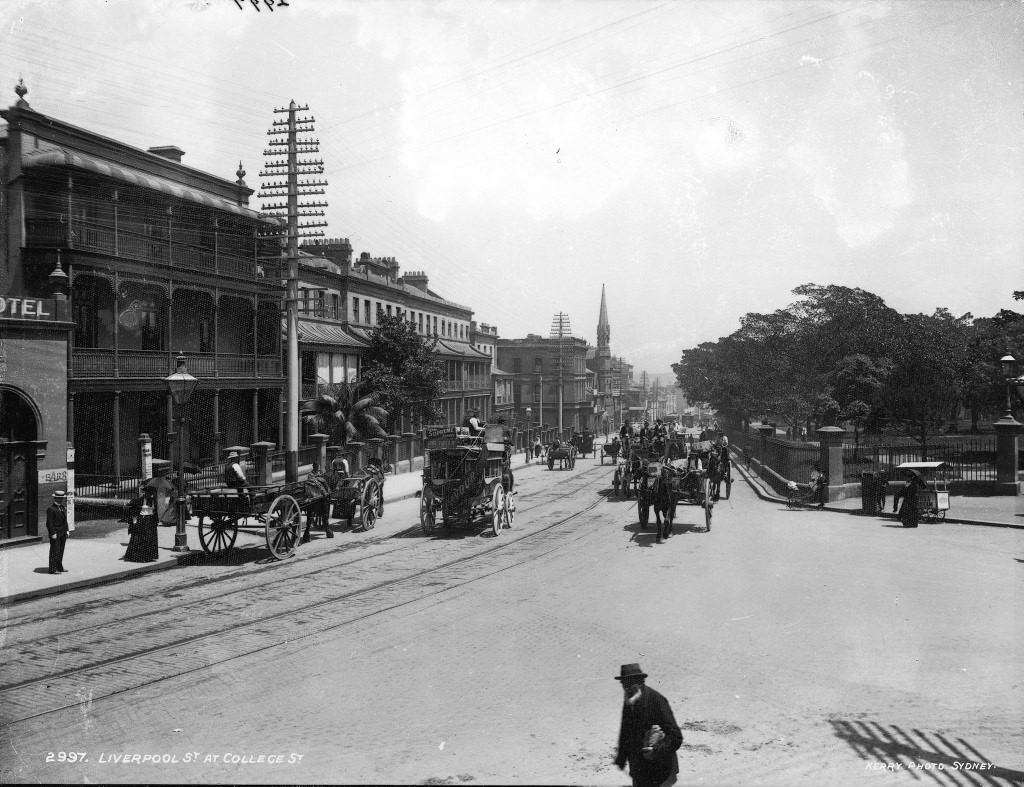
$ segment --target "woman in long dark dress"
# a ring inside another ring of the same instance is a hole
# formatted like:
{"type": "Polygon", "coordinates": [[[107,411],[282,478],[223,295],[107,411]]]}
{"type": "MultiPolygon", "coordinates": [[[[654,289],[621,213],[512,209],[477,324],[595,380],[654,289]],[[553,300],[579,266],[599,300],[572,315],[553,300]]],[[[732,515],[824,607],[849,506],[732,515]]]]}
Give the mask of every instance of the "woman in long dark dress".
{"type": "Polygon", "coordinates": [[[899,517],[904,527],[911,528],[918,527],[920,516],[918,500],[920,491],[926,489],[926,485],[921,475],[914,471],[910,471],[910,477],[902,489],[895,492],[893,499],[894,512],[902,499],[902,505],[899,509],[899,517]]]}
{"type": "Polygon", "coordinates": [[[143,501],[137,517],[129,523],[129,543],[123,559],[129,562],[152,562],[159,559],[155,489],[146,485],[143,490],[143,501]]]}

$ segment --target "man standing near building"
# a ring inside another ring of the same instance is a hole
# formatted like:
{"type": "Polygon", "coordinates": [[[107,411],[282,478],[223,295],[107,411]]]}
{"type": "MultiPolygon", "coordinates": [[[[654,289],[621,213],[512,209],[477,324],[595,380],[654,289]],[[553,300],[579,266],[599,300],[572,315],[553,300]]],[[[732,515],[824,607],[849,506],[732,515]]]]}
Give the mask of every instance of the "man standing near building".
{"type": "Polygon", "coordinates": [[[667,787],[675,783],[678,772],[677,751],[681,745],[683,738],[668,702],[664,696],[644,684],[647,674],[643,672],[638,664],[623,664],[618,677],[624,692],[624,702],[615,764],[622,770],[628,761],[633,787],[667,787]]]}
{"type": "Polygon", "coordinates": [[[63,565],[63,557],[67,536],[69,532],[66,505],[66,492],[57,490],[53,494],[53,501],[46,511],[46,523],[49,539],[49,574],[56,574],[69,572],[63,565]]]}

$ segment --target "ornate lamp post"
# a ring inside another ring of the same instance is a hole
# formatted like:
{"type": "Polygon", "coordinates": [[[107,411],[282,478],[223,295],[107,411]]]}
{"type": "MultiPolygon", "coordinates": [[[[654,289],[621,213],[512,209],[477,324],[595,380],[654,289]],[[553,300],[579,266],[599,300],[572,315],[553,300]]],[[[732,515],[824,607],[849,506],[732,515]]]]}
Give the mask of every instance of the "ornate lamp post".
{"type": "Polygon", "coordinates": [[[178,461],[176,513],[177,512],[174,552],[188,552],[186,529],[186,501],[184,479],[184,447],[185,409],[199,381],[187,372],[185,355],[179,353],[176,359],[176,371],[164,379],[174,403],[175,420],[177,424],[177,447],[178,461]]]}
{"type": "Polygon", "coordinates": [[[1020,395],[1024,395],[1024,377],[1013,377],[1017,360],[1008,354],[999,360],[1007,388],[1006,412],[1002,418],[994,423],[997,438],[996,455],[996,494],[1005,495],[1015,495],[1019,494],[1018,471],[1018,436],[1021,425],[1012,415],[1012,399],[1014,388],[1020,395]]]}

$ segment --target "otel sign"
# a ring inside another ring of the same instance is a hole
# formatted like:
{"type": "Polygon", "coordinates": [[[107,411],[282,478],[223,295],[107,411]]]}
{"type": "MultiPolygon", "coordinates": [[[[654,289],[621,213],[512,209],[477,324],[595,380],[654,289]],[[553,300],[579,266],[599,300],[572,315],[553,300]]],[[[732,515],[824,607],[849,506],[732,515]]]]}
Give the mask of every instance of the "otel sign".
{"type": "Polygon", "coordinates": [[[53,318],[53,301],[40,299],[16,297],[0,297],[0,318],[32,320],[44,320],[53,318]]]}

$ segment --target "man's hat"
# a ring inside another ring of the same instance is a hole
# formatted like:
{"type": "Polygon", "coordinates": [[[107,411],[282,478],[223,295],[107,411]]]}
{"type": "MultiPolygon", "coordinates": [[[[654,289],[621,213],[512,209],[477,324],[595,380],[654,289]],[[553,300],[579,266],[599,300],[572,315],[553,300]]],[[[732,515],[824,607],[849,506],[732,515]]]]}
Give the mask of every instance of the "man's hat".
{"type": "Polygon", "coordinates": [[[620,676],[617,676],[615,679],[620,681],[629,678],[646,678],[647,674],[643,672],[638,663],[622,665],[620,669],[620,676]]]}
{"type": "Polygon", "coordinates": [[[62,500],[66,498],[66,491],[58,490],[53,492],[53,496],[55,499],[62,500]]]}
{"type": "Polygon", "coordinates": [[[239,458],[239,454],[235,451],[231,451],[228,455],[227,459],[235,459],[239,458]]]}

